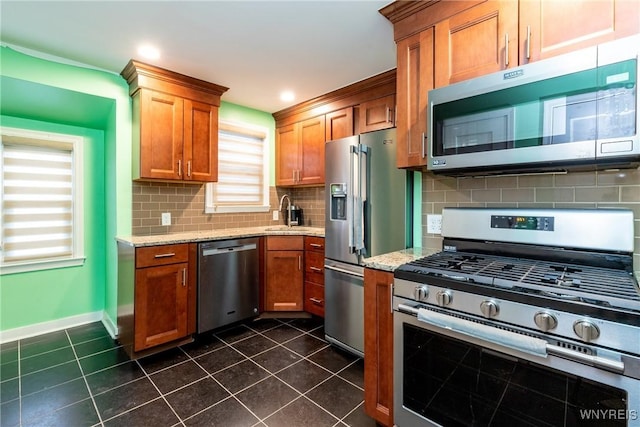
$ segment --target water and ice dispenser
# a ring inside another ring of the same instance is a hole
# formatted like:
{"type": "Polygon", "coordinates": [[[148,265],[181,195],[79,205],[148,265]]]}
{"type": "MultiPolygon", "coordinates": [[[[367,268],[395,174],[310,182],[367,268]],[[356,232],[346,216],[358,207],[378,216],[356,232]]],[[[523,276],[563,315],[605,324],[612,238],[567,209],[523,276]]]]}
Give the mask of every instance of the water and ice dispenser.
{"type": "Polygon", "coordinates": [[[331,194],[330,203],[330,220],[346,220],[347,200],[347,187],[345,183],[334,183],[330,185],[330,190],[331,194]]]}

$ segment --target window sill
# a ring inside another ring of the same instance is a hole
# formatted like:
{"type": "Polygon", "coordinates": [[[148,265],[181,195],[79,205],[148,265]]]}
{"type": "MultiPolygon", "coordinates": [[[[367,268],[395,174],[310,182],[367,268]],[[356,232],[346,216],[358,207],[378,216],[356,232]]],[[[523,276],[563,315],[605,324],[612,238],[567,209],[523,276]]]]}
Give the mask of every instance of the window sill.
{"type": "Polygon", "coordinates": [[[228,213],[256,212],[268,212],[271,206],[205,206],[205,214],[228,213]]]}
{"type": "Polygon", "coordinates": [[[60,260],[48,260],[33,262],[28,262],[4,265],[0,266],[0,275],[6,275],[26,272],[39,271],[53,269],[82,266],[87,258],[83,257],[77,257],[75,258],[60,260]]]}

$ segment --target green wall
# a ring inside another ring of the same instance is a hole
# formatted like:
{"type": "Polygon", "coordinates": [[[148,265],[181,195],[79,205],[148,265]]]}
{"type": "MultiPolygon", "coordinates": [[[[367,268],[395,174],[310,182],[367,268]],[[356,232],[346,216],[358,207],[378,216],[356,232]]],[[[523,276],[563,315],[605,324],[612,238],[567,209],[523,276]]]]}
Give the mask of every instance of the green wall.
{"type": "Polygon", "coordinates": [[[97,210],[85,218],[85,226],[97,221],[91,232],[95,241],[85,242],[85,249],[91,256],[83,267],[54,270],[49,272],[16,274],[0,277],[0,330],[4,330],[91,312],[103,309],[109,318],[115,323],[117,311],[117,252],[115,235],[129,235],[131,230],[131,103],[126,82],[119,75],[45,60],[24,54],[7,47],[0,47],[0,112],[8,126],[9,117],[42,122],[33,126],[73,126],[91,137],[101,139],[101,150],[92,153],[90,168],[85,166],[86,177],[102,182],[101,193],[92,195],[97,210]],[[55,291],[56,283],[67,284],[55,291]]]}
{"type": "Polygon", "coordinates": [[[83,150],[84,176],[83,194],[84,206],[84,243],[86,262],[81,266],[5,275],[1,276],[0,303],[0,323],[4,330],[85,313],[103,310],[105,305],[105,242],[106,236],[104,150],[104,131],[35,121],[6,116],[0,116],[0,122],[3,126],[57,133],[77,135],[84,138],[83,150]]]}
{"type": "Polygon", "coordinates": [[[255,125],[267,128],[269,134],[268,138],[269,146],[270,174],[270,186],[275,186],[275,121],[272,115],[269,113],[230,103],[222,102],[219,112],[219,119],[229,121],[255,125]]]}

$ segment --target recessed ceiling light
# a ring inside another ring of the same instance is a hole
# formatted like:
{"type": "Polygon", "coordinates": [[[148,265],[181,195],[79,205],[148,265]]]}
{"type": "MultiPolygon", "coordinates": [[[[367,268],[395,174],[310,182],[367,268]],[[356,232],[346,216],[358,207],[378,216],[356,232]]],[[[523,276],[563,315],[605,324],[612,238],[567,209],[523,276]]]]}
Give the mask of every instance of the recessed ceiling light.
{"type": "Polygon", "coordinates": [[[143,45],[138,48],[138,54],[144,58],[147,59],[158,59],[160,56],[160,51],[156,47],[149,45],[143,45]]]}
{"type": "Polygon", "coordinates": [[[295,94],[291,91],[285,91],[280,94],[280,99],[285,102],[289,102],[294,100],[295,98],[295,94]]]}

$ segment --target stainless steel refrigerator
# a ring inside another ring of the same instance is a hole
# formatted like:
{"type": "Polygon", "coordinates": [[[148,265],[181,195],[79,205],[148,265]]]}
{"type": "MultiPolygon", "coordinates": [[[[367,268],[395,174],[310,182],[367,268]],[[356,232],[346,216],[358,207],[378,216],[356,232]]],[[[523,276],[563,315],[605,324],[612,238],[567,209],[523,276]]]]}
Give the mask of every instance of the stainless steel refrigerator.
{"type": "Polygon", "coordinates": [[[326,205],[325,230],[325,336],[328,341],[356,355],[364,356],[364,272],[362,259],[406,248],[411,245],[411,201],[409,173],[396,168],[396,129],[388,129],[327,142],[325,149],[325,173],[326,205]]]}

